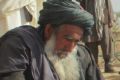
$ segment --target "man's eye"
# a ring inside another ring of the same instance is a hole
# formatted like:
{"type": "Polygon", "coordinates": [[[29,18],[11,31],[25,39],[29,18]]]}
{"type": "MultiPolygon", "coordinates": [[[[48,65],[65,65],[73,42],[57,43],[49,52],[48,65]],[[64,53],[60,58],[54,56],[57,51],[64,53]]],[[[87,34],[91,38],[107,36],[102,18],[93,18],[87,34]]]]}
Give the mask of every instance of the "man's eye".
{"type": "Polygon", "coordinates": [[[74,40],[73,39],[73,37],[69,35],[65,35],[64,38],[70,41],[74,40]]]}

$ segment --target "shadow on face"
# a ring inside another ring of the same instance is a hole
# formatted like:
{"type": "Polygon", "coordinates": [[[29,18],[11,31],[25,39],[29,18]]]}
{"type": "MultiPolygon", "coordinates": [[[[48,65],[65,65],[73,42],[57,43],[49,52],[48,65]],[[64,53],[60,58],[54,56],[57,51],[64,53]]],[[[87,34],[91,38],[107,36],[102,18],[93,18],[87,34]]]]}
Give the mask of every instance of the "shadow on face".
{"type": "MultiPolygon", "coordinates": [[[[61,25],[58,31],[57,29],[57,32],[55,31],[54,30],[51,26],[50,28],[50,24],[46,30],[48,32],[45,32],[46,36],[46,41],[47,39],[46,43],[47,42],[52,39],[53,40],[51,37],[53,36],[53,32],[54,34],[54,41],[51,41],[54,42],[54,47],[53,49],[54,53],[60,57],[66,57],[71,51],[72,53],[72,51],[76,46],[78,42],[79,42],[83,35],[83,29],[78,26],[74,25],[66,24],[62,25],[61,25]]],[[[52,46],[53,43],[51,44],[52,46]]]]}

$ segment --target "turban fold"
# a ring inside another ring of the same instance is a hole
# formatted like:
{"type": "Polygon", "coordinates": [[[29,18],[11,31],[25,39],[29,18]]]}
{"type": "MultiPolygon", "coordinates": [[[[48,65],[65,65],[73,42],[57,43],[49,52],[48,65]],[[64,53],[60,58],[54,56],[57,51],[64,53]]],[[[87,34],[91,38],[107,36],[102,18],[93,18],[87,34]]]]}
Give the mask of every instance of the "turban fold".
{"type": "Polygon", "coordinates": [[[90,31],[90,30],[93,26],[94,22],[93,17],[91,14],[86,11],[80,8],[82,7],[80,5],[76,3],[71,0],[49,0],[43,3],[43,9],[40,11],[40,15],[39,19],[38,24],[42,25],[50,23],[51,24],[74,24],[79,26],[88,31],[90,31]]]}

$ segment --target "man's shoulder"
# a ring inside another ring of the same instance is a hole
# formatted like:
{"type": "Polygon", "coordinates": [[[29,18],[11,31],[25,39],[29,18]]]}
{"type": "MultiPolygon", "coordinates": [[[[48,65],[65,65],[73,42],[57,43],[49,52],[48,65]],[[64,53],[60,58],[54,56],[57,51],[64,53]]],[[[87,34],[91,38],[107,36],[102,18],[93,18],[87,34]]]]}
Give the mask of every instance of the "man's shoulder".
{"type": "Polygon", "coordinates": [[[1,42],[12,37],[13,38],[14,37],[15,38],[22,39],[24,41],[28,40],[27,41],[37,38],[35,37],[37,37],[36,34],[37,36],[37,31],[33,26],[27,25],[22,25],[24,26],[17,27],[11,30],[6,33],[0,38],[0,42],[1,42]]]}
{"type": "Polygon", "coordinates": [[[88,47],[82,44],[78,44],[78,55],[83,58],[90,59],[91,55],[91,54],[90,50],[87,48],[88,47]]]}
{"type": "Polygon", "coordinates": [[[86,53],[86,50],[89,54],[90,53],[89,49],[86,45],[82,44],[78,44],[77,47],[78,45],[78,51],[81,50],[85,51],[86,53]]]}
{"type": "Polygon", "coordinates": [[[37,46],[42,47],[43,45],[43,43],[42,38],[40,38],[36,28],[33,27],[28,25],[23,25],[25,26],[21,26],[16,28],[9,31],[4,35],[0,38],[0,44],[5,41],[7,40],[7,42],[10,38],[12,42],[14,40],[12,39],[17,40],[22,41],[20,42],[24,44],[31,49],[34,49],[34,46],[36,49],[37,46]]]}
{"type": "Polygon", "coordinates": [[[22,25],[24,26],[20,26],[13,29],[9,31],[4,35],[3,36],[9,35],[7,36],[14,36],[16,35],[19,36],[17,35],[22,36],[34,35],[35,31],[36,33],[37,31],[33,26],[27,25],[22,25]]]}
{"type": "Polygon", "coordinates": [[[14,32],[23,31],[28,31],[33,30],[31,31],[35,30],[34,31],[36,30],[33,26],[29,25],[23,25],[18,27],[17,27],[11,30],[10,31],[10,32],[14,32]]]}

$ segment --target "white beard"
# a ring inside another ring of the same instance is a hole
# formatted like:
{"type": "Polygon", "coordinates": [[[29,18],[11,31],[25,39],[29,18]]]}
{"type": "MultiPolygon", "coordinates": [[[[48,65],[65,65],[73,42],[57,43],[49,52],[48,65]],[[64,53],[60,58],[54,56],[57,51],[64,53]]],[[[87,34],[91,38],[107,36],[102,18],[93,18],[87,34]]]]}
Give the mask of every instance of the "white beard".
{"type": "Polygon", "coordinates": [[[80,79],[80,75],[79,71],[80,71],[79,65],[80,65],[78,61],[77,60],[77,53],[76,55],[77,51],[77,47],[74,48],[72,52],[70,52],[68,56],[66,58],[62,58],[62,59],[57,56],[58,55],[53,54],[54,47],[55,43],[55,36],[54,33],[49,41],[48,40],[45,46],[45,51],[47,55],[47,56],[52,63],[55,69],[59,76],[60,80],[79,80],[80,79]]]}

